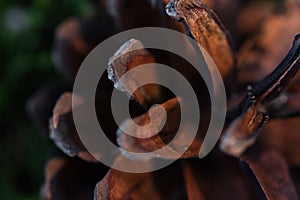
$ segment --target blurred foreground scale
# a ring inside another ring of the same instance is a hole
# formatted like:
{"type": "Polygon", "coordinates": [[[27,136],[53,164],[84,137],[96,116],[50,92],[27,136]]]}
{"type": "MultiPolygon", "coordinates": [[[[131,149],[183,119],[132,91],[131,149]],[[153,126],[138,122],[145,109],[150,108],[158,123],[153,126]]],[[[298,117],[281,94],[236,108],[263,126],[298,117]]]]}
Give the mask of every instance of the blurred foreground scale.
{"type": "MultiPolygon", "coordinates": [[[[265,19],[260,21],[260,27],[256,27],[256,31],[242,46],[237,57],[237,66],[239,71],[238,76],[238,80],[240,84],[248,84],[254,81],[258,81],[262,79],[271,72],[273,71],[276,66],[284,57],[290,47],[290,42],[294,37],[294,36],[300,32],[300,5],[299,1],[283,1],[281,8],[266,16],[265,19]]],[[[256,12],[252,11],[252,16],[256,12]]],[[[298,83],[299,78],[296,78],[298,83]]]]}

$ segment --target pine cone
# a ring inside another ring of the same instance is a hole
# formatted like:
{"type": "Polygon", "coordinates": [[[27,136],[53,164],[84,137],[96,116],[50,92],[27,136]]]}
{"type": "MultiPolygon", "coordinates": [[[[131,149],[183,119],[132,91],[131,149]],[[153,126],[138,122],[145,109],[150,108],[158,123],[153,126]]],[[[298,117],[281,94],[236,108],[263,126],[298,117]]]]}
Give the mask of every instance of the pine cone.
{"type": "MultiPolygon", "coordinates": [[[[100,163],[86,148],[80,139],[76,130],[72,113],[74,109],[84,109],[86,101],[71,92],[64,92],[57,101],[50,119],[50,137],[59,149],[67,155],[50,159],[46,168],[46,178],[43,193],[45,199],[234,199],[298,199],[300,179],[298,165],[300,164],[299,149],[300,137],[297,133],[297,127],[300,122],[299,113],[300,106],[297,100],[300,98],[299,90],[300,46],[300,21],[300,3],[295,1],[254,3],[250,1],[188,0],[107,0],[100,3],[101,10],[95,18],[81,20],[73,18],[62,23],[57,29],[53,53],[54,63],[71,87],[82,62],[89,52],[99,43],[115,33],[139,27],[152,26],[169,28],[189,35],[208,51],[218,68],[226,86],[228,108],[224,130],[218,143],[206,158],[199,159],[198,155],[207,127],[207,116],[201,121],[197,135],[192,144],[177,161],[162,169],[146,173],[127,173],[111,169],[100,163]],[[71,105],[75,97],[79,105],[71,105]]],[[[203,80],[187,70],[190,64],[177,56],[154,50],[143,49],[109,62],[108,72],[103,75],[100,80],[101,87],[96,94],[96,108],[99,122],[108,138],[115,144],[128,151],[139,152],[152,152],[165,146],[175,135],[180,121],[179,100],[165,88],[154,85],[148,85],[135,91],[131,100],[131,113],[135,122],[141,126],[149,124],[149,109],[155,104],[159,104],[167,111],[167,122],[159,133],[149,127],[149,134],[155,133],[150,138],[134,138],[127,135],[114,123],[110,107],[110,97],[116,83],[124,73],[142,64],[157,62],[169,64],[188,78],[200,97],[204,92],[203,80]]],[[[29,110],[32,116],[48,115],[41,104],[53,105],[53,92],[42,93],[49,97],[49,102],[34,101],[29,110]]],[[[209,116],[208,99],[198,98],[201,111],[209,116]]],[[[169,151],[175,153],[185,141],[185,137],[169,151]]],[[[173,153],[156,155],[163,159],[173,159],[173,153]]],[[[123,126],[130,126],[124,118],[123,126]]],[[[157,110],[156,117],[163,117],[157,110]]],[[[146,134],[137,131],[136,135],[146,134]]],[[[45,119],[40,124],[45,126],[45,119]]],[[[133,44],[139,42],[132,39],[133,44]]]]}

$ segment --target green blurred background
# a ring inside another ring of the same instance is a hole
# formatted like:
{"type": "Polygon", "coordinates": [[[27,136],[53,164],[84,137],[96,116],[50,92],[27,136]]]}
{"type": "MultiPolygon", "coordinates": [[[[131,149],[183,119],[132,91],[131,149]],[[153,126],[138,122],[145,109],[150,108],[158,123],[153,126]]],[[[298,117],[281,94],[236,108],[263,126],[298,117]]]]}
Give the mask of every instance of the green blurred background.
{"type": "Polygon", "coordinates": [[[1,129],[0,138],[0,200],[13,199],[40,199],[40,189],[44,179],[44,166],[51,153],[49,146],[52,144],[47,137],[39,133],[28,118],[25,111],[26,100],[38,89],[50,81],[57,80],[59,76],[56,72],[51,60],[51,50],[56,26],[66,18],[70,16],[79,16],[88,15],[93,6],[96,2],[85,0],[63,0],[59,1],[47,0],[0,0],[0,18],[1,22],[0,37],[0,53],[1,57],[0,68],[0,125],[1,129]]]}

